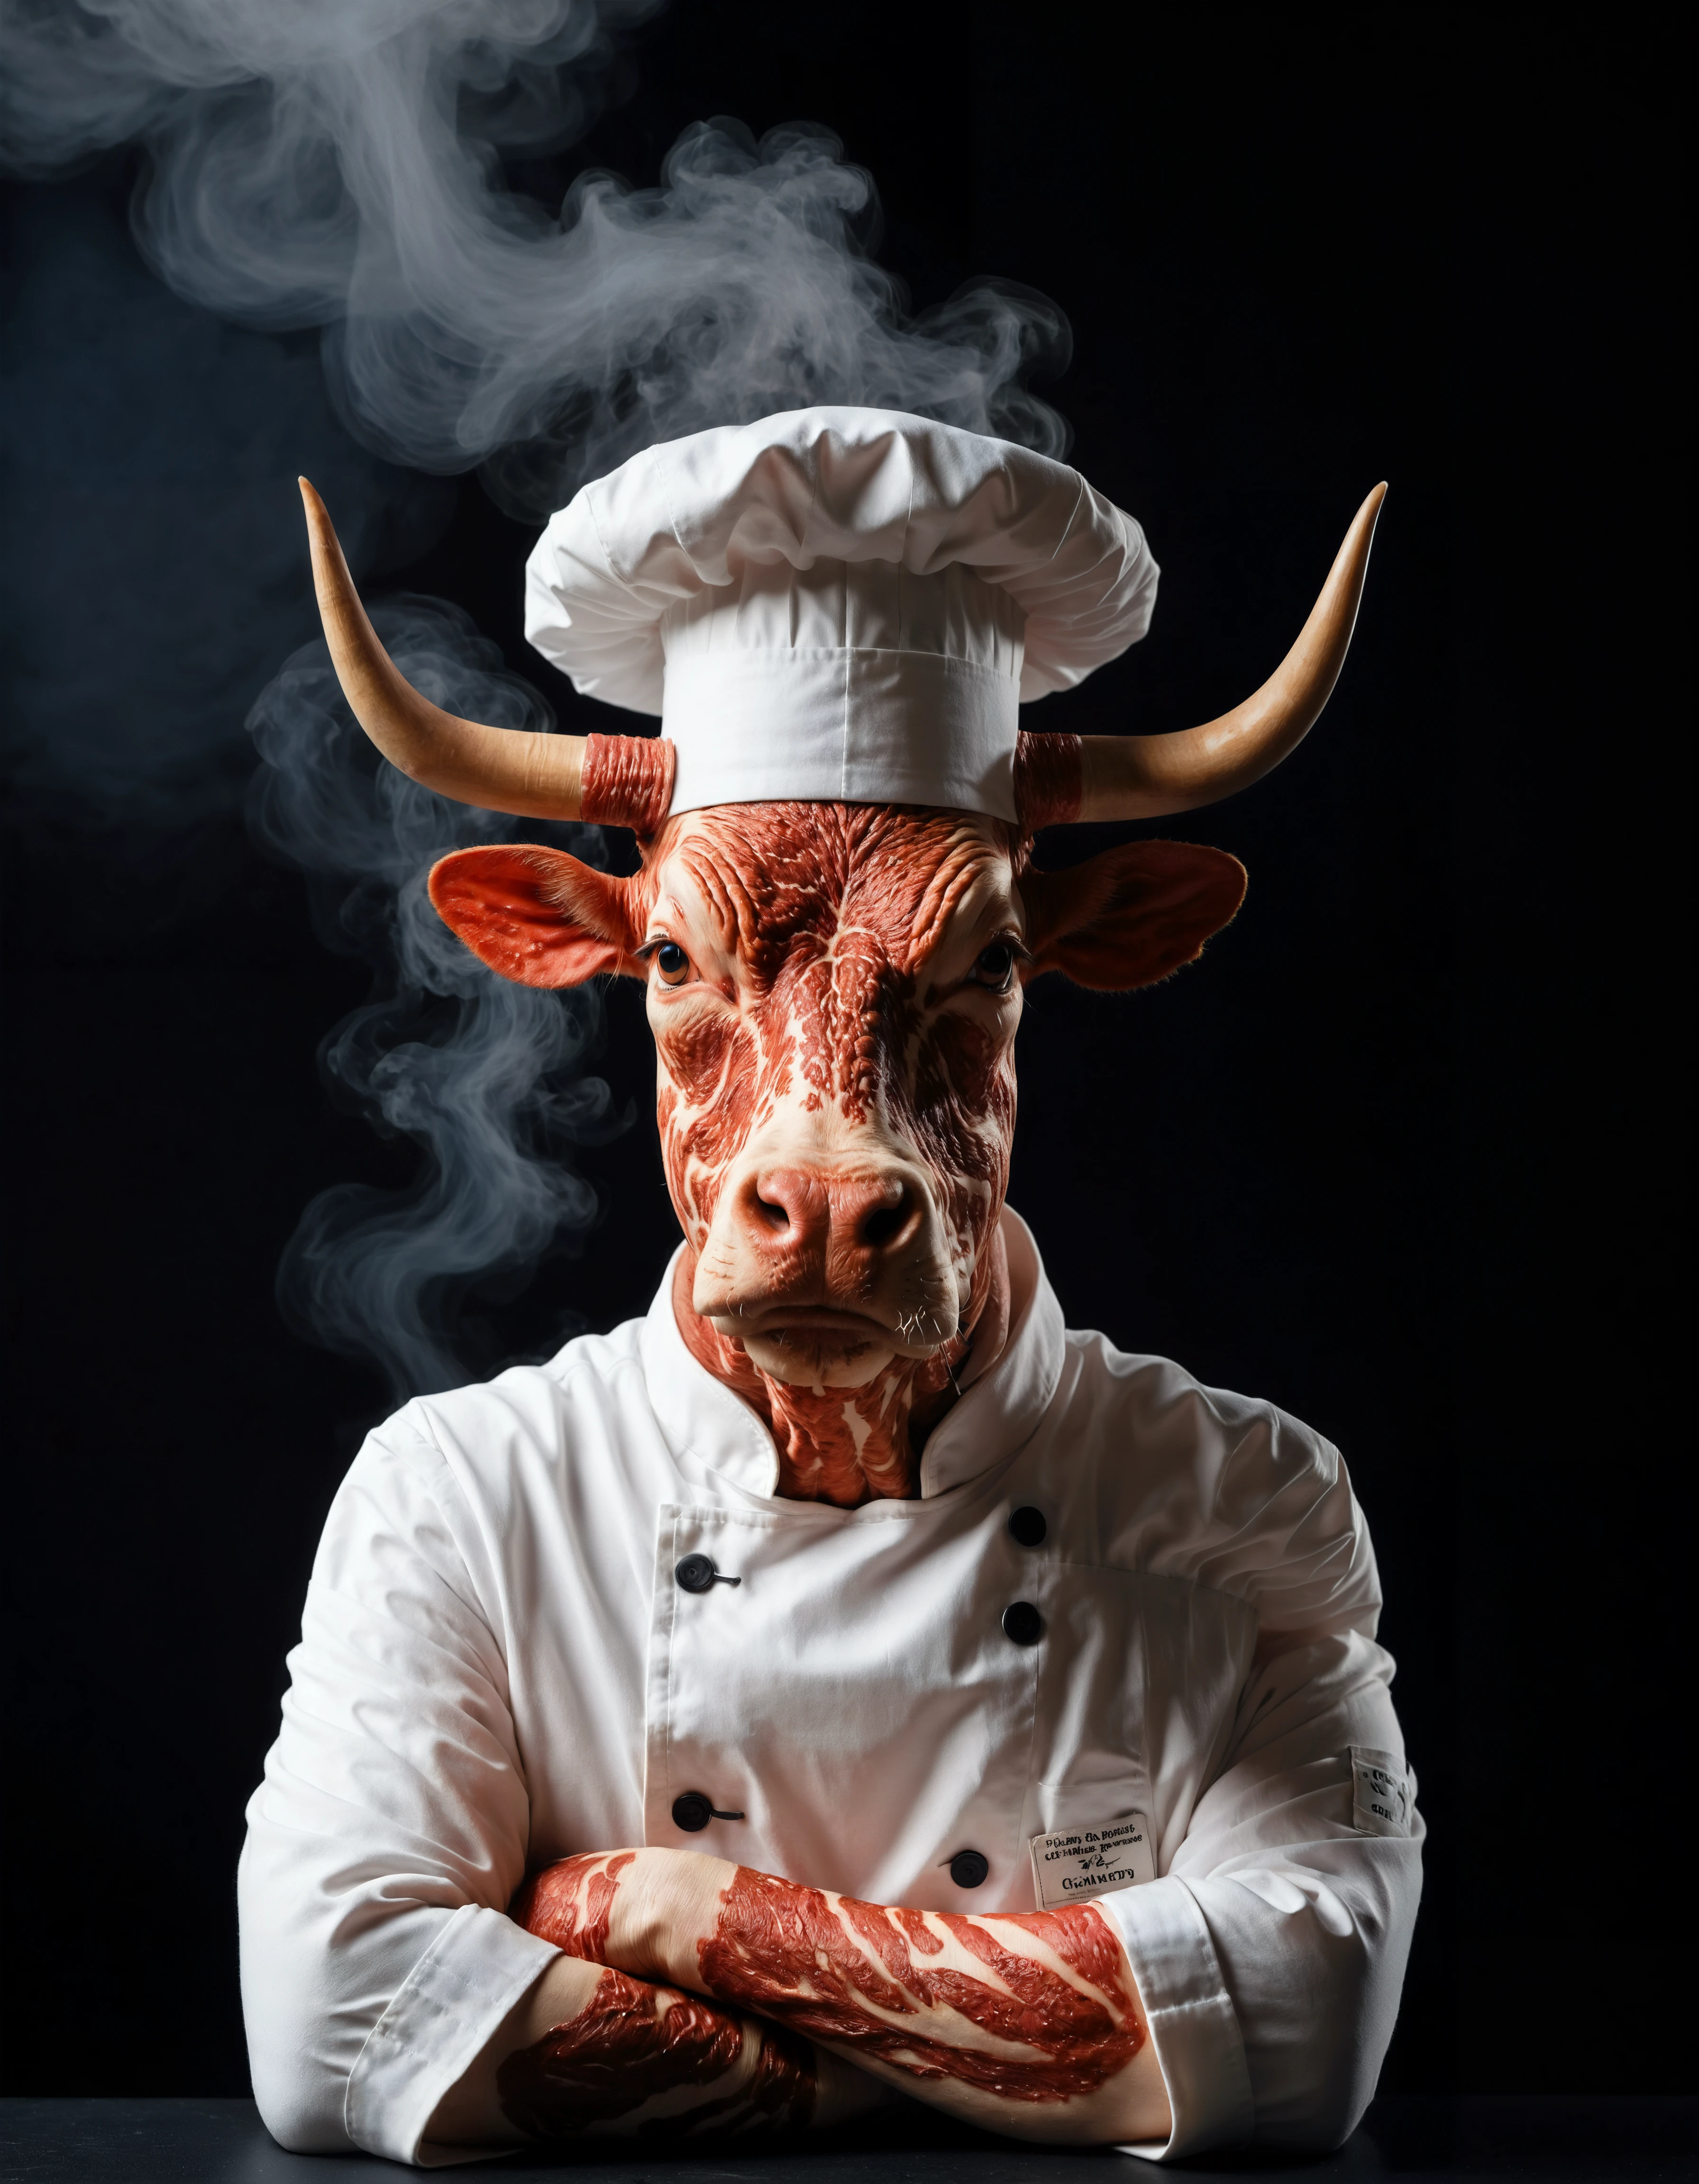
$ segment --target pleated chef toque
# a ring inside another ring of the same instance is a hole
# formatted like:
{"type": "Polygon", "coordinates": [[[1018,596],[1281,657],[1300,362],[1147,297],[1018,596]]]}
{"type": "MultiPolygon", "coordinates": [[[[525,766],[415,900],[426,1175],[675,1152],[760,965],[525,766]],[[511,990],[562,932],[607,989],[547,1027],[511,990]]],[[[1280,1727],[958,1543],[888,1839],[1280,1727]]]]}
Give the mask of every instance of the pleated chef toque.
{"type": "Polygon", "coordinates": [[[1145,634],[1159,575],[1139,526],[1066,465],[1005,442],[894,411],[820,406],[654,446],[582,490],[550,521],[527,564],[526,634],[583,694],[660,718],[677,753],[673,811],[728,802],[807,800],[917,804],[1016,818],[1012,773],[1021,704],[1073,685],[1145,634]]]}

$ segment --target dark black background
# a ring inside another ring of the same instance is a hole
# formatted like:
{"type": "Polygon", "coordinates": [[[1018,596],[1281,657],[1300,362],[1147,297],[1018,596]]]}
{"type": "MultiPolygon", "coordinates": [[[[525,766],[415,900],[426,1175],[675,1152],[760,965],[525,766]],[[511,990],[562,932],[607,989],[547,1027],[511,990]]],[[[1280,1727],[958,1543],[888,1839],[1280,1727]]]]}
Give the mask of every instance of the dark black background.
{"type": "MultiPolygon", "coordinates": [[[[1075,360],[1048,392],[1074,422],[1080,467],[1145,522],[1165,575],[1150,640],[1033,724],[1094,732],[1184,727],[1243,696],[1290,641],[1363,492],[1391,480],[1353,655],[1322,727],[1272,781],[1168,830],[1233,849],[1252,875],[1246,909],[1201,965],[1153,994],[1106,1000],[1044,983],[1030,994],[1012,1201],[1033,1224],[1070,1318],[1282,1402],[1340,1443],[1376,1531],[1403,1716],[1431,1832],[1427,1886],[1389,2090],[1675,2090],[1679,2014],[1663,1998],[1680,1956],[1659,1881],[1688,1855],[1669,1769],[1683,1758],[1684,1489],[1691,1454],[1685,1050],[1689,803],[1688,265],[1677,126],[1686,57],[1652,16],[1486,12],[678,5],[630,41],[628,95],[557,170],[521,178],[544,195],[590,160],[649,183],[677,129],[703,114],[828,122],[880,183],[884,257],[924,306],[984,271],[1041,287],[1070,315],[1075,360]]],[[[236,1992],[233,1869],[322,1515],[382,1385],[287,1334],[271,1298],[275,1264],[307,1198],[343,1178],[399,1184],[413,1156],[331,1107],[315,1072],[316,1042],[364,993],[364,972],[314,942],[298,878],[262,861],[235,819],[209,827],[192,861],[118,858],[23,801],[10,813],[6,900],[8,1283],[8,2077],[18,2092],[236,2093],[248,2082],[236,1992]]],[[[550,1263],[503,1321],[514,1354],[643,1308],[673,1236],[644,1107],[650,1062],[636,992],[612,995],[605,1070],[638,1123],[588,1163],[609,1211],[584,1254],[550,1263]]],[[[611,726],[522,649],[518,574],[531,539],[465,479],[448,533],[404,583],[459,599],[575,726],[611,726]]],[[[66,443],[67,521],[98,520],[103,473],[86,446],[66,443]]],[[[128,181],[121,159],[66,187],[115,220],[128,181]]],[[[1052,861],[1096,847],[1085,828],[1044,845],[1052,861]]],[[[91,370],[125,372],[91,333],[91,370]]]]}

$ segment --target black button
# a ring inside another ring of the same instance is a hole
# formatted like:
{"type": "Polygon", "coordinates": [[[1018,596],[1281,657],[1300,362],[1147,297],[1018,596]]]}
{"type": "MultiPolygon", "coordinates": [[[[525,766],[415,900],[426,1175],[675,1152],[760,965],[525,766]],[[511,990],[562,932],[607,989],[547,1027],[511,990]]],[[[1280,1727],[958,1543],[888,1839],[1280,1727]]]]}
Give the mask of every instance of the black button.
{"type": "Polygon", "coordinates": [[[1030,1646],[1038,1643],[1043,1631],[1043,1620],[1037,1607],[1028,1602],[1017,1602],[1005,1609],[1001,1619],[1001,1626],[1007,1637],[1013,1642],[1022,1646],[1030,1646]]]}
{"type": "Polygon", "coordinates": [[[675,1567],[675,1579],[682,1588],[694,1594],[705,1594],[716,1584],[734,1586],[741,1585],[742,1577],[727,1575],[719,1572],[711,1558],[700,1552],[684,1557],[675,1567]]]}
{"type": "Polygon", "coordinates": [[[950,1862],[950,1878],[955,1886],[965,1890],[976,1889],[984,1882],[989,1874],[989,1860],[977,1850],[968,1849],[957,1852],[950,1862]]]}
{"type": "Polygon", "coordinates": [[[1030,1549],[1043,1543],[1047,1533],[1046,1520],[1042,1512],[1033,1507],[1028,1506],[1015,1509],[1008,1521],[1008,1530],[1017,1544],[1030,1549]]]}
{"type": "Polygon", "coordinates": [[[681,1794],[672,1803],[671,1816],[676,1825],[683,1831],[693,1833],[701,1831],[713,1820],[743,1820],[746,1816],[742,1811],[721,1811],[712,1807],[710,1799],[701,1791],[691,1791],[681,1794]]]}

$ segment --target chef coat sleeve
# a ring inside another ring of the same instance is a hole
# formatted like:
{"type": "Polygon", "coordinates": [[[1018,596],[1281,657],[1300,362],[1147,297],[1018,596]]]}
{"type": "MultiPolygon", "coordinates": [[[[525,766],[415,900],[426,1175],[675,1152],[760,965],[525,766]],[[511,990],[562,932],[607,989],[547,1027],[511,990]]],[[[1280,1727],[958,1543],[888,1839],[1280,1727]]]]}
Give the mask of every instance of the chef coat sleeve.
{"type": "Polygon", "coordinates": [[[497,1596],[489,1557],[466,1501],[415,1406],[369,1439],[334,1500],[315,1563],[277,1739],[251,1805],[238,1878],[242,1984],[255,2099],[271,2133],[292,2151],[364,2151],[425,2164],[467,2157],[423,2142],[431,2114],[557,1953],[504,1915],[525,1869],[530,1802],[509,1705],[507,1665],[482,1602],[497,1596]]]}
{"type": "Polygon", "coordinates": [[[1275,2148],[1329,2148],[1349,2137],[1371,2099],[1395,2022],[1420,1891],[1421,1824],[1389,1689],[1395,1663],[1373,1639],[1380,1599],[1367,1528],[1336,1453],[1323,1442],[1296,1479],[1288,1476],[1267,1513],[1262,1546],[1275,1557],[1249,1588],[1259,1605],[1261,1636],[1224,1752],[1161,1879],[1100,1899],[1126,1944],[1149,2015],[1174,2116],[1169,2141],[1127,2148],[1156,2159],[1249,2140],[1275,2148]],[[1390,1799],[1365,1786],[1391,1782],[1390,1799]]]}

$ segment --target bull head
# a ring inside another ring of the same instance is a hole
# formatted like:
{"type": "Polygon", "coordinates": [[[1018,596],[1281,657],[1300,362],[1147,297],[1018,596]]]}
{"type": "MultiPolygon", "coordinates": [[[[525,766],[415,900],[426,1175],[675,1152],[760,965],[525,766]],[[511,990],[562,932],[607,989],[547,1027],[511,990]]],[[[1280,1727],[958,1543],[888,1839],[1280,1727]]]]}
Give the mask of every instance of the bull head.
{"type": "Polygon", "coordinates": [[[658,1114],[670,1192],[687,1241],[674,1287],[680,1328],[696,1355],[767,1418],[781,1450],[783,1491],[843,1502],[911,1490],[916,1439],[973,1352],[995,1355],[1011,1306],[1000,1227],[1017,1106],[1013,1049],[1025,983],[1052,969],[1096,989],[1124,990],[1157,981],[1192,959],[1239,907],[1245,877],[1236,859],[1212,848],[1152,840],[1113,847],[1074,869],[1046,874],[1031,862],[1033,833],[1059,822],[1145,819],[1207,805],[1255,782],[1298,744],[1329,697],[1349,645],[1384,485],[1360,509],[1297,644],[1258,693],[1220,718],[1183,733],[1131,738],[1022,733],[1014,769],[1018,823],[962,812],[832,802],[735,805],[671,816],[673,747],[660,738],[526,734],[455,719],[413,690],[385,654],[363,610],[321,501],[303,480],[317,593],[332,658],[350,706],[376,746],[408,776],[454,800],[522,816],[626,825],[638,837],[641,870],[619,878],[540,845],[476,847],[443,858],[430,876],[434,905],[468,946],[504,978],[541,987],[570,986],[605,972],[643,979],[658,1057],[658,1114]]]}

